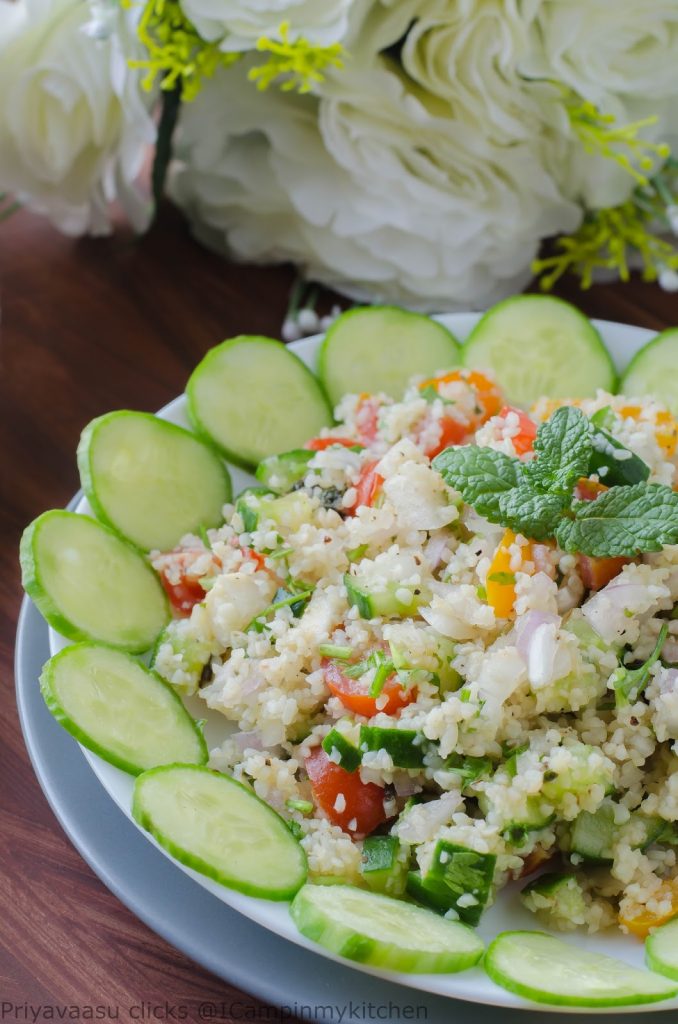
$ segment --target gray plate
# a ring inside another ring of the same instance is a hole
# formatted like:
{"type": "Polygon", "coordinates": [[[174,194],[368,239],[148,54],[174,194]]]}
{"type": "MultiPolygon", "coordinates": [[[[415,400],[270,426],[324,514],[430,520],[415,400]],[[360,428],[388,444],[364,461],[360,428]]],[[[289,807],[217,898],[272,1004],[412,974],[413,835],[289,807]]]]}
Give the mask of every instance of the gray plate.
{"type": "MultiPolygon", "coordinates": [[[[41,787],[57,819],[83,858],[107,887],[150,928],[213,974],[283,1010],[278,1020],[295,1015],[329,1024],[372,1021],[422,1020],[430,1024],[449,1024],[454,1020],[470,1024],[526,1024],[540,1018],[545,1022],[600,1023],[600,1015],[549,1014],[484,1006],[456,1001],[414,990],[358,972],[293,945],[247,919],[205,891],[152,846],[111,801],[87,764],[76,742],[54,721],[42,701],[37,680],[49,652],[46,626],[31,602],[24,598],[18,627],[16,651],[16,685],[19,714],[28,751],[41,787]]],[[[675,1012],[651,1013],[655,1024],[676,1020],[675,1012]]],[[[625,1022],[650,1021],[649,1014],[624,1015],[625,1022]]]]}

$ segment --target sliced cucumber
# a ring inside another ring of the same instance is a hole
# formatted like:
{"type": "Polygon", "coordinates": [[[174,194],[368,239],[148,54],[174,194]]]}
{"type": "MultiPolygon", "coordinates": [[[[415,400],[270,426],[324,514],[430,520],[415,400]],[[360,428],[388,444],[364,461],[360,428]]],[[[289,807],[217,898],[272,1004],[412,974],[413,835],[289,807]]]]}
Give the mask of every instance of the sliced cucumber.
{"type": "Polygon", "coordinates": [[[139,654],[149,648],[170,617],[168,603],[158,579],[141,554],[108,528],[89,517],[62,510],[52,510],[41,515],[25,530],[21,542],[20,556],[23,587],[49,624],[64,636],[72,640],[96,640],[139,654]]]}
{"type": "Polygon", "coordinates": [[[462,349],[465,366],[492,372],[511,401],[526,408],[544,394],[552,398],[593,396],[598,388],[613,392],[616,380],[613,363],[598,332],[584,315],[569,303],[551,296],[521,295],[504,300],[489,310],[475,327],[462,349]]]}
{"type": "Polygon", "coordinates": [[[345,311],[329,328],[320,351],[319,374],[332,403],[336,404],[345,393],[375,393],[382,392],[399,399],[409,381],[414,375],[430,376],[436,372],[459,364],[461,348],[453,335],[440,324],[426,316],[392,306],[370,306],[345,311]]]}
{"type": "Polygon", "coordinates": [[[354,772],[359,768],[361,761],[361,751],[336,728],[332,728],[321,743],[323,748],[333,762],[349,772],[354,772]]]}
{"type": "Polygon", "coordinates": [[[277,901],[290,899],[304,883],[307,872],[306,854],[281,817],[249,789],[229,776],[191,765],[176,764],[151,770],[138,777],[135,784],[132,811],[135,820],[155,837],[158,843],[180,862],[223,885],[249,895],[277,901]]]}
{"type": "Polygon", "coordinates": [[[286,493],[299,481],[303,479],[308,471],[308,463],[316,453],[310,450],[302,449],[294,449],[294,450],[271,456],[261,461],[256,470],[256,477],[267,487],[280,494],[286,493]]]}
{"type": "Polygon", "coordinates": [[[48,708],[61,725],[86,747],[124,771],[137,775],[150,768],[178,761],[196,764],[206,764],[208,753],[202,732],[185,709],[179,697],[157,674],[149,670],[128,654],[100,644],[83,643],[67,647],[48,661],[40,678],[41,690],[48,708]]]}
{"type": "Polygon", "coordinates": [[[484,947],[480,939],[466,926],[439,917],[431,912],[383,895],[346,885],[329,886],[305,885],[297,894],[291,906],[291,916],[301,933],[337,954],[359,962],[406,973],[453,973],[472,967],[480,960],[484,947]]]}
{"type": "Polygon", "coordinates": [[[425,750],[423,734],[414,730],[361,725],[359,743],[361,751],[366,752],[385,750],[396,767],[415,770],[423,767],[425,750]]]}
{"type": "Polygon", "coordinates": [[[678,982],[678,916],[652,932],[646,940],[645,945],[646,962],[649,968],[678,982]]]}
{"type": "Polygon", "coordinates": [[[398,837],[389,835],[369,836],[363,841],[362,861],[360,869],[363,880],[371,890],[396,897],[402,896],[405,891],[407,872],[407,861],[401,854],[401,847],[398,837]]]}
{"type": "Polygon", "coordinates": [[[619,387],[620,392],[628,396],[650,396],[662,402],[674,413],[678,413],[678,328],[674,327],[663,331],[650,341],[635,355],[622,375],[619,387]]]}
{"type": "Polygon", "coordinates": [[[263,458],[298,447],[332,423],[331,411],[320,384],[299,358],[278,341],[260,336],[237,336],[210,350],[193,372],[186,387],[189,418],[198,432],[214,442],[228,459],[246,468],[255,467],[263,458]]]}
{"type": "Polygon", "coordinates": [[[199,527],[215,527],[223,522],[222,507],[231,497],[230,477],[221,459],[215,451],[188,431],[147,413],[126,411],[109,413],[94,420],[83,431],[77,452],[78,468],[83,489],[98,518],[144,550],[173,548],[186,533],[194,533],[199,527]]]}
{"type": "Polygon", "coordinates": [[[484,961],[485,970],[494,982],[510,991],[533,1001],[555,1005],[593,1007],[622,1006],[656,1002],[678,995],[678,986],[671,984],[655,974],[634,968],[624,962],[577,947],[539,931],[509,931],[500,934],[489,946],[484,961]]]}

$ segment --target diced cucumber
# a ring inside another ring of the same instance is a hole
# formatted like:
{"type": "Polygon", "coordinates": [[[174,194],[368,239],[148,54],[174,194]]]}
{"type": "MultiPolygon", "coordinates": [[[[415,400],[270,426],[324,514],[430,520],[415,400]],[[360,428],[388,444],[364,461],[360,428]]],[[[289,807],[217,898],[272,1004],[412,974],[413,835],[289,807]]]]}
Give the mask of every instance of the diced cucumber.
{"type": "Polygon", "coordinates": [[[138,777],[135,784],[132,811],[135,820],[155,838],[158,843],[183,864],[223,885],[249,895],[277,901],[290,899],[304,883],[307,872],[305,852],[280,816],[268,805],[244,785],[228,776],[190,765],[176,764],[151,770],[138,777]]]}
{"type": "Polygon", "coordinates": [[[155,673],[149,670],[128,654],[101,644],[83,643],[66,647],[47,662],[40,678],[41,691],[47,707],[61,725],[86,747],[124,771],[137,775],[151,768],[180,760],[187,763],[205,764],[208,756],[207,748],[201,731],[171,688],[155,673]]]}
{"type": "Polygon", "coordinates": [[[278,452],[297,448],[332,423],[331,412],[320,384],[300,359],[279,342],[267,337],[242,335],[228,340],[210,350],[192,373],[186,388],[188,412],[195,429],[214,442],[228,459],[246,468],[254,467],[263,459],[278,452]]]}
{"type": "Polygon", "coordinates": [[[589,464],[589,473],[598,475],[602,484],[606,486],[624,486],[646,481],[650,474],[650,467],[634,453],[604,429],[594,427],[591,432],[592,453],[589,464]]]}
{"type": "Polygon", "coordinates": [[[269,499],[275,496],[268,487],[250,487],[243,490],[238,496],[235,503],[235,510],[241,517],[243,524],[243,530],[246,532],[252,532],[257,529],[259,520],[260,510],[260,504],[262,499],[269,499]]]}
{"type": "Polygon", "coordinates": [[[370,306],[345,311],[329,328],[320,351],[319,374],[332,403],[336,404],[344,394],[375,393],[383,392],[395,398],[400,398],[409,380],[415,375],[430,376],[436,372],[458,365],[460,361],[460,346],[452,334],[440,324],[426,316],[392,306],[370,306]]]}
{"type": "Polygon", "coordinates": [[[270,520],[275,524],[289,532],[294,532],[306,523],[310,522],[316,505],[312,498],[302,491],[297,491],[275,498],[262,498],[259,502],[259,522],[270,520]]]}
{"type": "Polygon", "coordinates": [[[573,824],[571,835],[571,852],[577,854],[586,860],[601,863],[609,862],[614,858],[612,849],[618,828],[615,822],[615,805],[610,801],[604,801],[594,813],[583,811],[578,815],[573,824]]]}
{"type": "Polygon", "coordinates": [[[362,752],[385,750],[392,759],[394,766],[406,769],[417,769],[423,767],[425,750],[423,734],[414,730],[361,725],[359,744],[362,752]]]}
{"type": "Polygon", "coordinates": [[[399,839],[395,836],[369,836],[364,840],[362,859],[360,870],[364,881],[371,890],[395,897],[402,896],[405,891],[407,872],[407,860],[402,854],[399,839]]]}
{"type": "Polygon", "coordinates": [[[577,742],[567,748],[572,758],[569,764],[561,771],[555,772],[548,770],[548,762],[542,789],[543,796],[551,802],[558,801],[567,793],[578,793],[587,791],[594,785],[602,785],[606,793],[612,791],[614,765],[592,746],[577,742]]]}
{"type": "Polygon", "coordinates": [[[180,694],[191,695],[197,692],[205,667],[209,665],[212,650],[209,643],[189,632],[191,625],[189,618],[171,621],[159,636],[154,647],[151,659],[151,667],[180,694]]]}
{"type": "Polygon", "coordinates": [[[458,753],[453,753],[446,758],[443,765],[443,770],[459,775],[463,792],[479,779],[489,776],[492,772],[493,764],[489,758],[483,757],[466,756],[458,753]]]}
{"type": "Polygon", "coordinates": [[[327,887],[307,884],[297,894],[290,908],[291,915],[300,932],[336,954],[352,960],[396,971],[410,973],[453,973],[472,967],[480,960],[484,948],[481,940],[466,926],[439,917],[429,911],[389,897],[347,885],[339,885],[327,887]]]}
{"type": "Polygon", "coordinates": [[[172,549],[185,534],[220,525],[223,520],[222,507],[231,497],[230,477],[222,460],[212,448],[184,429],[150,414],[123,410],[101,416],[89,423],[82,433],[77,452],[78,468],[83,489],[97,517],[145,551],[172,549]]]}
{"type": "Polygon", "coordinates": [[[598,388],[613,392],[616,380],[613,363],[598,332],[584,315],[569,303],[551,296],[521,295],[504,300],[493,307],[481,318],[464,345],[462,358],[466,367],[492,371],[511,401],[526,408],[544,394],[554,398],[594,396],[598,388]]]}
{"type": "Polygon", "coordinates": [[[649,968],[678,982],[678,918],[674,918],[656,929],[647,937],[645,944],[645,952],[646,962],[649,968]]]}
{"type": "Polygon", "coordinates": [[[40,515],[23,533],[20,551],[23,587],[49,624],[64,636],[72,640],[97,640],[138,654],[150,648],[169,618],[169,606],[157,576],[140,553],[111,530],[89,517],[62,510],[53,510],[40,515]]]}
{"type": "Polygon", "coordinates": [[[678,328],[674,327],[662,332],[652,339],[635,355],[622,375],[619,387],[620,392],[628,396],[649,396],[660,401],[675,413],[678,413],[678,328]]]}
{"type": "Polygon", "coordinates": [[[541,917],[546,923],[560,929],[580,925],[586,921],[587,905],[582,887],[574,874],[550,872],[542,875],[525,886],[521,892],[521,901],[527,909],[541,917]]]}
{"type": "Polygon", "coordinates": [[[577,947],[540,931],[507,931],[498,935],[488,948],[484,962],[489,977],[497,984],[525,998],[542,1003],[567,1006],[598,1007],[621,1006],[656,1002],[678,995],[678,988],[655,974],[634,968],[624,962],[577,947]]]}
{"type": "Polygon", "coordinates": [[[426,873],[408,880],[408,890],[416,898],[441,912],[454,911],[464,923],[477,925],[490,896],[497,857],[492,854],[483,854],[442,839],[436,843],[430,865],[426,873]]]}
{"type": "Polygon", "coordinates": [[[316,453],[310,450],[302,449],[294,449],[294,450],[270,456],[259,463],[256,470],[256,477],[267,487],[279,494],[283,494],[291,490],[294,485],[304,478],[308,470],[308,463],[316,453]]]}
{"type": "Polygon", "coordinates": [[[322,742],[322,747],[331,759],[347,771],[354,772],[359,768],[361,760],[361,752],[336,728],[332,728],[322,742]]]}
{"type": "Polygon", "coordinates": [[[441,695],[458,690],[463,685],[463,679],[460,673],[451,665],[456,655],[456,645],[454,641],[444,637],[440,637],[437,643],[436,655],[439,663],[435,674],[438,680],[438,685],[441,695]]]}
{"type": "Polygon", "coordinates": [[[368,619],[379,617],[405,617],[415,615],[420,605],[426,603],[428,596],[421,587],[413,588],[403,588],[399,583],[389,583],[383,590],[376,590],[359,576],[346,574],[344,578],[349,604],[358,608],[361,618],[368,619]]]}

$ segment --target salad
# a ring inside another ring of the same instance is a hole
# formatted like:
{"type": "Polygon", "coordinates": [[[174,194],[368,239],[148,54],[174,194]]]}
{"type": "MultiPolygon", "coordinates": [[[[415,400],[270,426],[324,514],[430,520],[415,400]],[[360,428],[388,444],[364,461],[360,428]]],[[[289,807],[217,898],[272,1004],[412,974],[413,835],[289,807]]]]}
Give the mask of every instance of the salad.
{"type": "Polygon", "coordinates": [[[520,886],[522,902],[550,932],[618,928],[648,942],[648,972],[579,950],[542,931],[502,933],[485,952],[484,967],[497,983],[538,1001],[593,1007],[648,1002],[678,995],[678,954],[671,938],[678,914],[678,423],[674,416],[678,387],[661,369],[678,358],[678,333],[669,331],[639,353],[620,384],[595,328],[575,308],[551,298],[529,296],[501,302],[480,321],[463,347],[435,320],[386,306],[343,313],[322,344],[319,381],[279,342],[240,336],[210,351],[186,387],[193,434],[142,413],[109,413],[86,427],[78,453],[83,487],[97,519],[53,510],[32,523],[21,542],[24,585],[50,623],[74,643],[49,661],[40,683],[49,708],[81,742],[137,778],[133,814],[177,859],[225,884],[257,897],[291,901],[292,917],[302,933],[343,956],[400,971],[459,971],[479,963],[485,948],[473,929],[503,886],[520,886]],[[191,696],[224,718],[223,741],[211,749],[182,701],[191,696]],[[222,457],[255,470],[255,481],[234,498],[222,457]]]}

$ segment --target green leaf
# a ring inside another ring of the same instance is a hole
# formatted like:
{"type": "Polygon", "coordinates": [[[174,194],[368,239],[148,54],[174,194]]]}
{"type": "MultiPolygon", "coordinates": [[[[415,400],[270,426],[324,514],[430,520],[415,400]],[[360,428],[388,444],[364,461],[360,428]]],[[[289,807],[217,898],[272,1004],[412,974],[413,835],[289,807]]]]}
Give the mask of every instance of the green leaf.
{"type": "Polygon", "coordinates": [[[499,497],[499,522],[530,539],[540,541],[553,537],[563,517],[566,502],[562,495],[537,493],[529,484],[523,484],[507,492],[499,497]]]}
{"type": "Polygon", "coordinates": [[[526,467],[526,474],[533,486],[542,491],[566,496],[570,496],[578,479],[587,476],[591,452],[591,429],[589,420],[577,407],[563,406],[555,411],[551,417],[539,427],[534,444],[535,459],[526,467]]]}
{"type": "Polygon", "coordinates": [[[475,508],[477,512],[492,522],[502,523],[499,501],[500,497],[517,486],[520,479],[521,462],[491,448],[472,445],[465,445],[446,449],[433,459],[432,466],[440,473],[447,484],[461,493],[465,502],[475,508]]]}
{"type": "Polygon", "coordinates": [[[664,623],[661,627],[655,647],[649,657],[639,668],[632,670],[623,667],[615,671],[611,680],[614,688],[617,707],[623,706],[636,701],[647,685],[650,678],[650,671],[659,658],[668,634],[668,624],[664,623]]]}
{"type": "Polygon", "coordinates": [[[678,543],[678,493],[663,485],[640,483],[632,486],[612,488],[591,502],[575,501],[572,507],[574,518],[562,518],[555,533],[559,546],[565,551],[576,552],[596,557],[634,556],[643,552],[658,551],[665,545],[678,543]]]}

